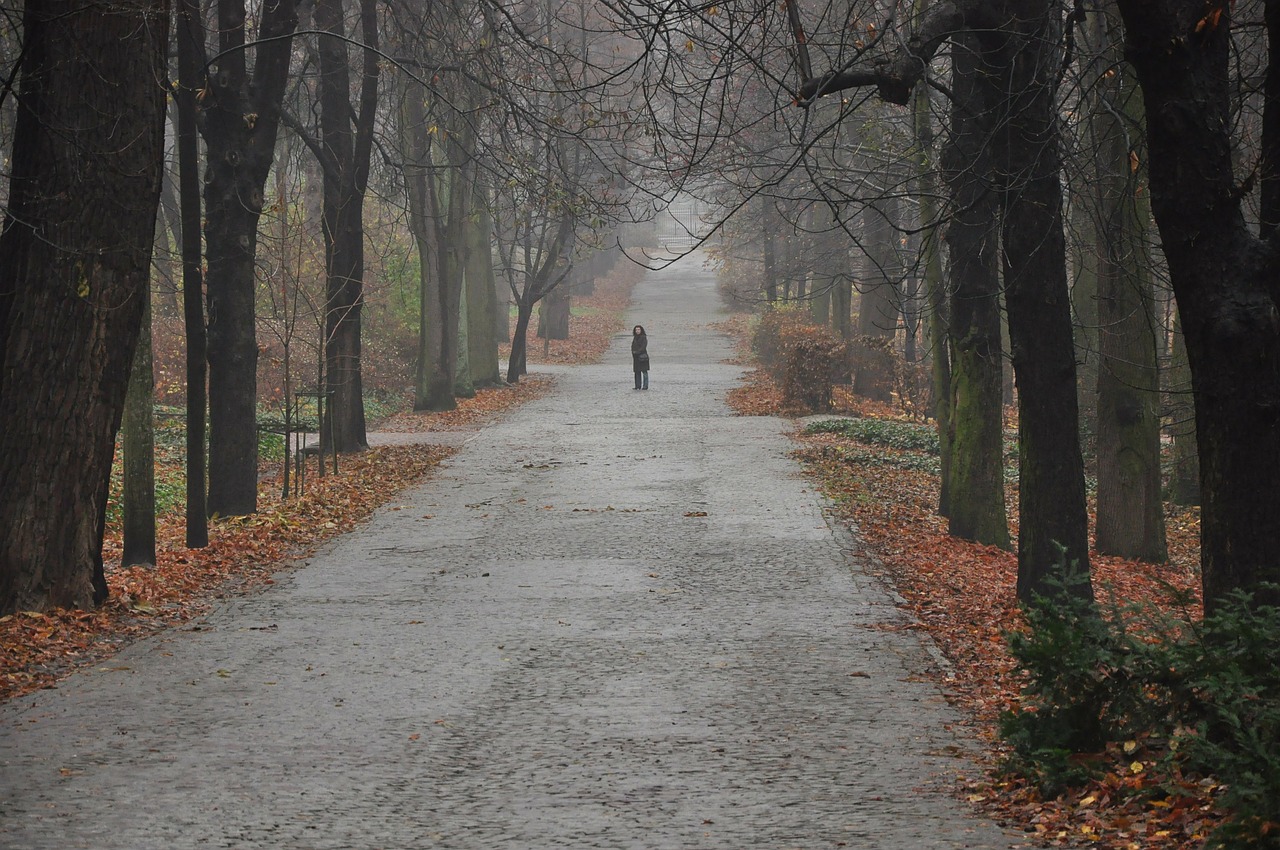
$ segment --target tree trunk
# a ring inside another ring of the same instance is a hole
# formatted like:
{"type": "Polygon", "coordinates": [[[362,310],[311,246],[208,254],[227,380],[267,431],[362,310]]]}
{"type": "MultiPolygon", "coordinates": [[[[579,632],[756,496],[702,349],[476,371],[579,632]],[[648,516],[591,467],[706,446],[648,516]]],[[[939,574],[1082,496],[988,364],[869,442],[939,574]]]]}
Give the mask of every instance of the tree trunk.
{"type": "Polygon", "coordinates": [[[951,442],[949,534],[1006,549],[1010,546],[1004,487],[1002,392],[1003,356],[999,302],[998,237],[999,208],[992,184],[992,165],[989,153],[1001,93],[977,36],[958,36],[953,75],[952,137],[944,152],[943,161],[955,211],[946,235],[951,257],[951,297],[949,335],[951,362],[951,442]]]}
{"type": "Polygon", "coordinates": [[[448,298],[449,287],[442,274],[441,216],[435,187],[421,92],[409,91],[404,98],[402,132],[407,149],[404,171],[410,212],[410,226],[418,249],[421,285],[419,345],[414,409],[440,411],[453,409],[457,406],[453,394],[453,370],[457,338],[456,307],[448,298]],[[451,314],[455,323],[450,325],[451,314]]]}
{"type": "Polygon", "coordinates": [[[1195,405],[1185,343],[1180,319],[1175,318],[1171,364],[1167,381],[1168,405],[1171,433],[1173,440],[1173,467],[1170,484],[1171,498],[1175,504],[1200,506],[1200,470],[1195,421],[1195,405]]]}
{"type": "Polygon", "coordinates": [[[129,379],[122,425],[123,483],[123,533],[122,566],[156,563],[156,522],[154,428],[153,422],[154,378],[152,358],[151,312],[149,294],[144,300],[144,310],[129,379]]]}
{"type": "Polygon", "coordinates": [[[1008,112],[996,144],[1003,195],[1002,242],[1011,353],[1017,383],[1020,437],[1019,562],[1018,597],[1027,603],[1037,595],[1057,595],[1056,581],[1064,583],[1071,594],[1092,600],[1082,454],[1079,447],[1075,363],[1065,259],[1058,132],[1054,85],[1060,60],[1053,4],[1045,0],[1010,2],[1011,18],[1007,31],[998,35],[1002,50],[999,84],[1012,96],[1004,103],[1008,112]]]}
{"type": "Polygon", "coordinates": [[[147,292],[163,161],[165,57],[168,15],[164,4],[127,0],[108,6],[69,3],[64,0],[28,0],[23,15],[24,51],[21,60],[6,221],[0,239],[0,484],[0,614],[60,606],[86,607],[107,597],[101,554],[103,521],[116,432],[120,423],[132,357],[147,292]]]}
{"type": "MultiPolygon", "coordinates": [[[[460,398],[470,398],[475,396],[475,389],[471,377],[469,330],[470,332],[469,303],[471,282],[467,279],[464,268],[460,270],[461,288],[458,304],[459,313],[456,368],[454,374],[454,396],[460,398]]],[[[466,239],[465,224],[460,236],[466,239]]]]}
{"type": "MultiPolygon", "coordinates": [[[[1199,0],[1119,1],[1128,35],[1126,54],[1137,70],[1146,106],[1152,208],[1159,227],[1184,333],[1195,398],[1197,437],[1200,455],[1202,572],[1206,611],[1213,612],[1232,590],[1260,591],[1259,603],[1280,604],[1280,592],[1260,589],[1261,583],[1280,583],[1280,357],[1280,270],[1276,266],[1276,230],[1268,226],[1262,240],[1248,230],[1232,168],[1231,129],[1232,78],[1228,71],[1231,46],[1229,8],[1218,3],[1209,10],[1199,0]]],[[[1280,147],[1276,122],[1269,119],[1280,98],[1280,81],[1267,74],[1262,161],[1274,164],[1280,147]]],[[[1267,23],[1272,65],[1277,61],[1280,7],[1267,3],[1267,23]]],[[[1263,224],[1277,221],[1277,210],[1263,206],[1263,224]]],[[[1279,175],[1263,173],[1264,189],[1279,175]]],[[[1263,193],[1264,201],[1276,198],[1272,189],[1263,193]]]]}
{"type": "Polygon", "coordinates": [[[218,0],[218,16],[221,56],[209,70],[208,86],[200,102],[202,130],[208,150],[205,176],[209,387],[210,414],[208,511],[216,515],[245,515],[256,511],[258,446],[256,416],[257,354],[255,318],[255,262],[258,222],[262,211],[265,181],[271,168],[296,21],[295,0],[275,0],[264,5],[252,76],[246,68],[245,0],[218,0]]]}
{"type": "Polygon", "coordinates": [[[829,279],[821,281],[815,276],[810,292],[810,316],[815,323],[826,325],[830,321],[831,307],[831,283],[829,279]]]}
{"type": "Polygon", "coordinates": [[[770,200],[766,196],[760,195],[760,222],[762,230],[763,246],[763,276],[762,287],[768,304],[773,304],[778,301],[778,284],[776,266],[774,232],[774,217],[770,200]]]}
{"type": "Polygon", "coordinates": [[[177,118],[177,145],[180,201],[183,311],[186,340],[186,544],[190,549],[208,546],[206,480],[207,341],[204,317],[203,270],[201,239],[201,212],[196,93],[202,86],[200,9],[198,0],[180,0],[176,19],[179,74],[179,82],[174,95],[177,118]]]}
{"type": "Polygon", "coordinates": [[[860,281],[858,328],[860,354],[858,367],[854,379],[854,392],[863,397],[882,402],[891,402],[893,382],[893,355],[892,344],[898,326],[899,300],[895,250],[897,205],[893,198],[883,197],[864,210],[864,246],[870,266],[860,281]]]}
{"type": "Polygon", "coordinates": [[[471,215],[468,220],[467,235],[469,246],[467,253],[466,290],[468,301],[468,336],[470,373],[473,386],[493,386],[502,382],[499,367],[497,340],[495,336],[497,306],[496,299],[496,287],[490,238],[492,227],[484,184],[478,174],[473,186],[474,194],[471,215]]]}
{"type": "Polygon", "coordinates": [[[854,329],[852,319],[852,305],[853,283],[849,278],[841,277],[833,281],[831,290],[830,303],[833,330],[845,341],[852,339],[854,329]]]}
{"type": "Polygon", "coordinates": [[[537,334],[538,338],[562,340],[569,340],[569,326],[571,298],[567,287],[559,287],[542,301],[542,308],[537,334]]]}
{"type": "Polygon", "coordinates": [[[517,383],[520,377],[527,374],[527,334],[532,315],[534,305],[530,303],[525,304],[526,299],[518,303],[517,318],[512,340],[511,349],[506,380],[510,384],[517,383]]]}
{"type": "Polygon", "coordinates": [[[1078,402],[1081,418],[1082,436],[1096,435],[1099,345],[1098,330],[1098,272],[1100,244],[1096,237],[1096,204],[1085,187],[1072,204],[1072,229],[1076,236],[1074,243],[1074,278],[1071,289],[1078,382],[1078,402]]]}
{"type": "Polygon", "coordinates": [[[495,340],[501,344],[510,344],[512,340],[510,309],[511,305],[509,288],[494,276],[493,308],[493,317],[495,340]]]}
{"type": "Polygon", "coordinates": [[[1149,258],[1146,248],[1147,211],[1138,174],[1131,164],[1146,162],[1145,148],[1129,142],[1128,125],[1141,125],[1141,116],[1131,68],[1120,61],[1118,24],[1114,8],[1094,13],[1094,30],[1101,30],[1105,66],[1112,70],[1094,83],[1098,97],[1104,100],[1091,115],[1099,192],[1096,240],[1100,252],[1098,283],[1098,331],[1101,358],[1098,366],[1097,471],[1097,519],[1095,542],[1098,553],[1157,562],[1167,560],[1161,487],[1159,381],[1156,360],[1156,333],[1149,258]]]}
{"type": "Polygon", "coordinates": [[[920,224],[923,235],[921,250],[924,276],[926,326],[930,364],[932,409],[939,438],[941,471],[938,514],[949,518],[951,511],[951,471],[953,460],[951,385],[951,365],[948,347],[949,316],[940,242],[943,232],[935,199],[940,195],[934,164],[934,136],[930,117],[931,113],[929,87],[918,84],[913,105],[913,129],[918,152],[917,169],[917,191],[920,224]]]}
{"type": "Polygon", "coordinates": [[[317,0],[314,13],[316,26],[330,35],[318,39],[320,116],[324,196],[322,220],[326,252],[326,282],[325,345],[327,388],[332,394],[329,417],[322,425],[322,439],[336,451],[351,452],[367,449],[361,366],[361,320],[363,303],[364,249],[363,204],[369,169],[379,76],[376,10],[372,0],[360,0],[361,36],[365,45],[359,109],[357,113],[349,102],[350,78],[342,0],[317,0]]]}

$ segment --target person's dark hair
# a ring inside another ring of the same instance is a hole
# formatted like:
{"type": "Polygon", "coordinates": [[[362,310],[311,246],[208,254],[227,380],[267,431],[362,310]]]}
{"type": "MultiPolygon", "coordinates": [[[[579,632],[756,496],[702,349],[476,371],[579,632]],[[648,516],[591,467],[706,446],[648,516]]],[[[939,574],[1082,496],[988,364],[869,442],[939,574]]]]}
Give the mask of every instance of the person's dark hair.
{"type": "Polygon", "coordinates": [[[633,336],[646,334],[645,330],[642,325],[636,325],[633,329],[633,336]]]}

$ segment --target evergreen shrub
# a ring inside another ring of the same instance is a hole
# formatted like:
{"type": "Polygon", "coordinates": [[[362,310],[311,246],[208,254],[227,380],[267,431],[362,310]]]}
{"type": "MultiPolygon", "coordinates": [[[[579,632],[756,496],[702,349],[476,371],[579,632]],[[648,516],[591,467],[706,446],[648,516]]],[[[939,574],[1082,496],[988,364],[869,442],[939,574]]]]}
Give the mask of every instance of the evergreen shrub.
{"type": "Polygon", "coordinates": [[[1250,596],[1237,592],[1200,623],[1163,613],[1150,603],[1120,605],[1112,601],[1100,611],[1063,593],[1026,608],[1028,630],[1009,635],[1010,650],[1026,675],[1022,707],[1003,716],[1000,731],[1013,750],[1007,769],[1035,780],[1045,795],[1055,795],[1089,777],[1105,749],[1135,740],[1162,749],[1164,771],[1170,775],[1211,777],[1225,787],[1220,802],[1231,815],[1209,840],[1210,848],[1280,848],[1280,663],[1280,608],[1255,604],[1250,596]]]}

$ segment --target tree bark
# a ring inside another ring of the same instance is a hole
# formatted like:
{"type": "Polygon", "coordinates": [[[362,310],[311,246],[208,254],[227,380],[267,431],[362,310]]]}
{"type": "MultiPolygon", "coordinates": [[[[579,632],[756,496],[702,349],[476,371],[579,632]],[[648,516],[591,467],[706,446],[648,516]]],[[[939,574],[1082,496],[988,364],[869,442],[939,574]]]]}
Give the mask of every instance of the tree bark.
{"type": "Polygon", "coordinates": [[[473,186],[472,212],[468,222],[467,237],[469,241],[466,272],[469,328],[468,336],[469,356],[472,384],[477,387],[498,385],[501,381],[498,356],[498,345],[495,332],[498,309],[491,243],[492,225],[489,210],[489,201],[483,180],[478,174],[473,186]]]}
{"type": "Polygon", "coordinates": [[[150,293],[144,299],[144,310],[131,369],[122,424],[123,482],[123,515],[122,566],[156,563],[156,523],[154,426],[153,422],[154,376],[152,358],[150,293]]]}
{"type": "Polygon", "coordinates": [[[1020,438],[1019,559],[1018,596],[1023,601],[1059,593],[1056,582],[1063,582],[1070,594],[1092,599],[1082,453],[1079,446],[1075,364],[1065,258],[1058,131],[1054,87],[1060,56],[1055,5],[1047,0],[1020,0],[1008,4],[1009,20],[1001,38],[1001,75],[997,82],[1013,95],[1006,100],[1007,117],[997,141],[997,168],[1003,194],[1002,234],[1006,303],[1013,365],[1017,382],[1020,438]]]}
{"type": "Polygon", "coordinates": [[[198,164],[197,90],[202,87],[200,6],[198,0],[179,0],[177,23],[179,80],[173,97],[177,114],[177,138],[181,231],[183,314],[186,339],[186,499],[185,510],[186,544],[190,549],[208,546],[206,455],[207,389],[207,332],[204,316],[203,271],[201,229],[202,216],[198,164]]]}
{"type": "MultiPolygon", "coordinates": [[[[1200,462],[1202,571],[1206,611],[1213,612],[1231,590],[1260,591],[1259,602],[1280,603],[1280,592],[1260,589],[1262,583],[1280,583],[1280,283],[1273,211],[1263,210],[1264,238],[1251,233],[1246,222],[1232,169],[1231,126],[1232,78],[1229,73],[1231,9],[1225,2],[1119,0],[1127,35],[1126,56],[1136,69],[1145,99],[1152,208],[1161,234],[1185,339],[1193,386],[1200,462]]],[[[1280,139],[1266,130],[1278,124],[1264,116],[1263,162],[1276,163],[1280,139]]],[[[1277,108],[1280,82],[1268,72],[1265,93],[1267,116],[1277,108]]],[[[1268,40],[1274,50],[1280,35],[1280,11],[1268,3],[1268,40]]]]}
{"type": "Polygon", "coordinates": [[[917,151],[917,192],[922,239],[921,246],[925,299],[925,331],[927,335],[932,404],[932,410],[940,443],[940,487],[937,512],[940,516],[949,517],[951,512],[951,470],[953,459],[951,385],[952,368],[948,345],[950,316],[942,261],[940,217],[937,199],[940,195],[939,181],[934,165],[934,135],[931,123],[931,109],[929,88],[918,84],[913,103],[913,130],[917,151]]]}
{"type": "Polygon", "coordinates": [[[942,157],[954,209],[946,236],[951,258],[951,292],[948,333],[951,358],[950,388],[951,442],[949,533],[954,536],[1008,549],[1010,545],[1004,486],[1002,391],[1003,355],[999,302],[1000,285],[998,224],[1000,217],[989,151],[998,118],[999,88],[981,39],[967,34],[954,39],[952,135],[942,157]]]}
{"type": "MultiPolygon", "coordinates": [[[[467,241],[463,251],[462,268],[459,269],[460,289],[458,304],[459,312],[456,367],[454,373],[454,395],[458,398],[470,398],[475,396],[475,388],[471,378],[469,331],[470,333],[469,304],[471,284],[466,275],[466,256],[471,243],[467,241]]],[[[467,229],[471,217],[469,211],[465,221],[460,223],[458,239],[467,240],[467,229]]]]}
{"type": "Polygon", "coordinates": [[[854,328],[852,317],[852,310],[853,280],[843,276],[833,281],[830,294],[830,306],[833,330],[845,341],[852,339],[854,328]]]}
{"type": "Polygon", "coordinates": [[[1149,258],[1146,248],[1146,224],[1148,213],[1136,164],[1146,162],[1145,148],[1130,141],[1123,115],[1141,125],[1140,96],[1129,68],[1119,54],[1119,20],[1105,7],[1092,15],[1107,72],[1092,84],[1100,101],[1088,117],[1093,131],[1098,196],[1098,334],[1100,350],[1097,400],[1097,522],[1094,542],[1098,553],[1157,562],[1167,560],[1161,486],[1159,384],[1156,357],[1156,332],[1149,258]]]}
{"type": "Polygon", "coordinates": [[[1171,500],[1177,505],[1200,505],[1200,471],[1195,422],[1195,405],[1190,371],[1181,323],[1175,314],[1171,365],[1167,377],[1168,413],[1173,444],[1173,466],[1170,485],[1171,500]]]}
{"type": "Polygon", "coordinates": [[[0,613],[55,607],[87,607],[108,595],[102,568],[102,533],[111,464],[148,283],[163,160],[165,59],[168,19],[165,5],[144,0],[123,0],[110,6],[73,4],[64,0],[28,0],[23,17],[25,48],[21,61],[7,213],[0,239],[0,484],[0,613]]]}
{"type": "Polygon", "coordinates": [[[367,449],[361,366],[361,321],[363,304],[364,252],[363,206],[369,171],[379,82],[377,13],[373,0],[360,0],[361,37],[364,45],[359,102],[355,109],[350,102],[350,73],[342,0],[315,0],[315,25],[329,35],[318,39],[320,120],[319,160],[325,177],[322,222],[326,255],[326,302],[325,325],[326,390],[333,392],[329,416],[322,425],[322,439],[337,452],[352,452],[367,449]]]}
{"type": "Polygon", "coordinates": [[[896,198],[882,197],[863,211],[864,235],[864,250],[871,265],[859,283],[858,337],[860,350],[859,366],[854,377],[854,392],[863,397],[887,403],[892,399],[893,375],[893,359],[892,342],[896,334],[899,314],[899,298],[895,251],[897,207],[896,198]]]}
{"type": "Polygon", "coordinates": [[[265,182],[272,164],[297,17],[294,0],[270,0],[263,6],[252,74],[248,72],[246,52],[246,10],[244,0],[218,0],[219,58],[209,66],[207,86],[200,104],[200,125],[207,147],[205,184],[210,432],[208,510],[216,516],[246,515],[256,511],[258,446],[256,409],[257,355],[255,312],[255,261],[259,219],[262,212],[265,182]]]}

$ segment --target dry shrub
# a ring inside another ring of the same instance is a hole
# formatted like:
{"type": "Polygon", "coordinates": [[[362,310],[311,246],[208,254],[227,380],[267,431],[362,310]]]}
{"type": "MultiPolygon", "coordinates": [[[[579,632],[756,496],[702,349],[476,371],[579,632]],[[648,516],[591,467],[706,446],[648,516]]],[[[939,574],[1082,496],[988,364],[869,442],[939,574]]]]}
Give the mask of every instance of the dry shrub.
{"type": "Polygon", "coordinates": [[[887,402],[891,400],[893,390],[896,355],[893,349],[893,337],[859,336],[848,343],[848,370],[850,375],[857,377],[856,384],[858,393],[872,399],[887,402]]]}
{"type": "Polygon", "coordinates": [[[895,357],[895,400],[900,411],[915,420],[922,421],[932,416],[934,400],[932,378],[929,365],[926,361],[908,362],[900,357],[895,357]]]}
{"type": "Polygon", "coordinates": [[[777,383],[782,391],[784,406],[790,409],[825,412],[831,408],[833,380],[843,367],[847,356],[843,341],[828,327],[809,323],[804,312],[798,310],[774,309],[762,315],[753,336],[753,348],[761,365],[777,383]]]}

